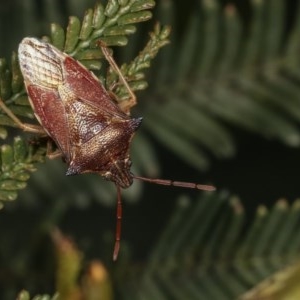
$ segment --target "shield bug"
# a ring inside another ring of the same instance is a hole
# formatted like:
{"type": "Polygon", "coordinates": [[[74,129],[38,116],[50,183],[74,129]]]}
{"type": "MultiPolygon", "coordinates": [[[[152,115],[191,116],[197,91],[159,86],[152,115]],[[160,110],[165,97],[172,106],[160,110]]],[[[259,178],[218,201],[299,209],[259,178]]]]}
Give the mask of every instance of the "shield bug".
{"type": "Polygon", "coordinates": [[[23,130],[38,133],[46,133],[57,145],[59,153],[67,164],[67,175],[72,175],[86,173],[96,173],[108,180],[114,182],[117,188],[117,214],[116,235],[113,259],[117,258],[120,245],[122,211],[121,198],[121,188],[127,188],[132,184],[133,178],[162,185],[170,185],[188,188],[212,191],[215,187],[193,183],[147,178],[132,174],[130,170],[131,163],[129,152],[129,147],[132,139],[142,120],[141,118],[131,118],[128,114],[129,110],[136,102],[135,96],[106,47],[100,44],[103,53],[111,66],[118,75],[130,95],[130,99],[118,105],[111,93],[107,91],[97,77],[76,60],[56,48],[50,44],[34,38],[24,38],[19,47],[19,61],[30,103],[41,127],[35,125],[23,124],[1,101],[0,105],[3,109],[23,130]]]}

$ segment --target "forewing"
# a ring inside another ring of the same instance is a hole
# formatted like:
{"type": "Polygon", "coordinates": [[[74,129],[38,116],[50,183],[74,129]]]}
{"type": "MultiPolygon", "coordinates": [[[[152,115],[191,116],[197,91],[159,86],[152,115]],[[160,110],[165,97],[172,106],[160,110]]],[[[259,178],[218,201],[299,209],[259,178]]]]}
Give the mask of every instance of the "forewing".
{"type": "Polygon", "coordinates": [[[31,38],[25,38],[19,46],[19,55],[20,65],[24,78],[25,83],[35,114],[43,127],[57,144],[63,153],[67,161],[70,162],[76,147],[81,146],[95,136],[100,134],[111,122],[117,122],[130,119],[112,100],[110,96],[101,83],[94,75],[78,62],[69,56],[47,43],[31,38]]]}
{"type": "Polygon", "coordinates": [[[67,55],[64,62],[64,78],[65,82],[68,86],[74,93],[79,98],[103,112],[104,114],[122,118],[123,119],[128,119],[128,117],[125,113],[121,111],[117,104],[113,102],[110,96],[101,83],[95,76],[94,74],[89,71],[77,61],[67,55]]]}
{"type": "Polygon", "coordinates": [[[59,96],[58,92],[55,90],[48,90],[41,87],[35,85],[29,84],[27,86],[27,90],[30,100],[32,106],[35,114],[40,123],[61,150],[66,161],[69,161],[70,157],[69,140],[69,132],[64,105],[59,96]]]}

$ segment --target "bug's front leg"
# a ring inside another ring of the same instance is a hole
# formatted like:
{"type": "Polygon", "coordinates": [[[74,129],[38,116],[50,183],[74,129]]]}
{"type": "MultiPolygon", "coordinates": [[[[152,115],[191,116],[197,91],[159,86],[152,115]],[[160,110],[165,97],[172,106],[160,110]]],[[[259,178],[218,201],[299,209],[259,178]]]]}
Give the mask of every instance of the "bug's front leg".
{"type": "Polygon", "coordinates": [[[55,143],[48,135],[46,136],[36,136],[31,139],[30,138],[28,143],[37,147],[44,148],[46,149],[46,153],[45,154],[47,158],[51,159],[55,159],[59,157],[62,157],[63,155],[60,149],[56,148],[55,143]]]}
{"type": "Polygon", "coordinates": [[[49,137],[47,143],[46,156],[50,159],[55,159],[61,157],[62,157],[63,154],[62,154],[61,150],[57,149],[53,149],[53,143],[54,143],[52,139],[50,138],[49,137]]]}
{"type": "Polygon", "coordinates": [[[0,99],[0,109],[8,115],[15,123],[19,128],[27,132],[35,133],[43,135],[47,135],[43,128],[41,126],[32,124],[24,123],[7,107],[1,98],[0,99]]]}
{"type": "MultiPolygon", "coordinates": [[[[127,90],[130,96],[128,100],[123,101],[118,104],[121,110],[128,114],[129,114],[131,108],[136,105],[136,96],[130,87],[124,76],[115,61],[111,54],[110,54],[108,49],[104,43],[100,41],[99,40],[99,45],[106,59],[111,67],[118,75],[123,84],[127,90]]],[[[114,94],[111,90],[110,92],[114,95],[114,94]]]]}

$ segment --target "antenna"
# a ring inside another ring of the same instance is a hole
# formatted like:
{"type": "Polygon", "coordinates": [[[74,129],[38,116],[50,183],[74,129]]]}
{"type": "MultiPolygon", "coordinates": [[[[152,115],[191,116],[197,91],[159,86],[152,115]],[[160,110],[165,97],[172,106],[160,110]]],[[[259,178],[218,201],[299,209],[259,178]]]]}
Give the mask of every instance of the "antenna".
{"type": "MultiPolygon", "coordinates": [[[[132,178],[136,179],[155,184],[169,186],[174,186],[184,188],[194,189],[208,191],[213,191],[217,189],[213,186],[209,185],[204,185],[196,183],[190,182],[175,181],[163,179],[155,179],[139,176],[133,175],[132,173],[132,178]]],[[[113,261],[116,261],[117,259],[120,248],[121,232],[122,211],[121,188],[121,187],[117,185],[117,200],[116,223],[116,227],[115,242],[113,254],[113,261]]]]}
{"type": "Polygon", "coordinates": [[[148,182],[161,185],[172,186],[180,187],[185,188],[201,190],[208,191],[214,191],[216,188],[214,186],[208,185],[204,185],[196,183],[190,182],[175,181],[163,179],[154,179],[140,176],[132,175],[133,178],[147,182],[148,182]]]}

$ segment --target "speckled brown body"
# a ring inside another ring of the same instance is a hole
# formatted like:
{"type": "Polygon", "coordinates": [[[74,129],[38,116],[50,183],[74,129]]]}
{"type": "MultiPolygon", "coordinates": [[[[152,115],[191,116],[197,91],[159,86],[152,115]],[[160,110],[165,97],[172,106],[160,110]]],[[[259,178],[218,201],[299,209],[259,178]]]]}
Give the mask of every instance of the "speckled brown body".
{"type": "Polygon", "coordinates": [[[141,118],[131,118],[124,113],[113,100],[97,78],[77,61],[49,44],[33,38],[24,38],[19,47],[19,60],[27,91],[35,114],[41,125],[58,146],[68,166],[67,175],[78,174],[92,172],[98,173],[106,179],[115,182],[118,187],[126,188],[132,184],[132,177],[130,170],[129,144],[134,134],[141,122],[141,118]]]}

